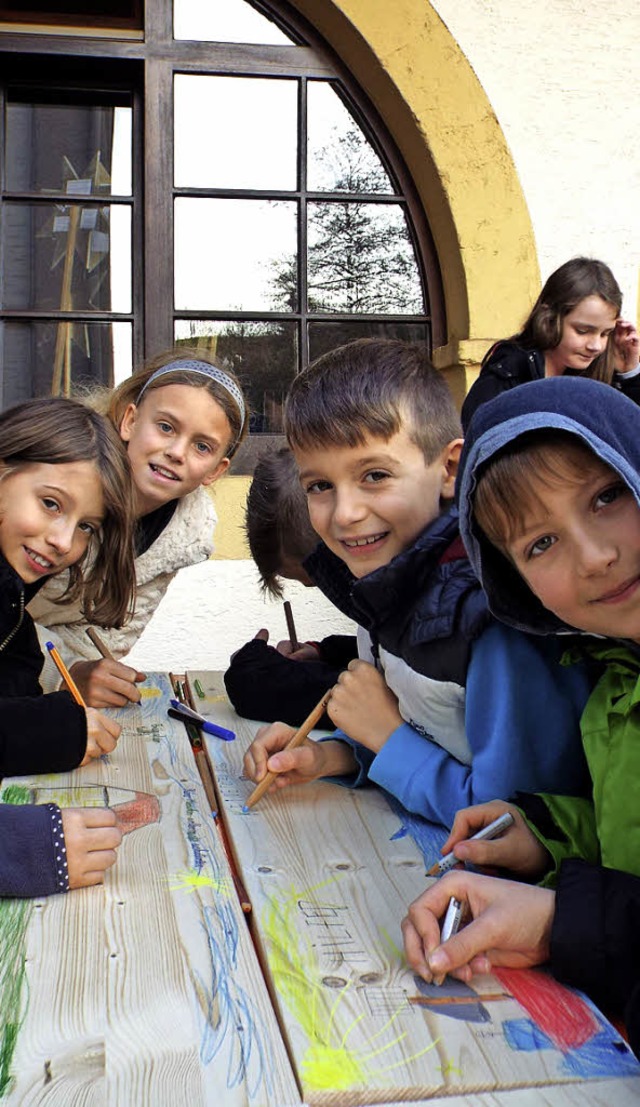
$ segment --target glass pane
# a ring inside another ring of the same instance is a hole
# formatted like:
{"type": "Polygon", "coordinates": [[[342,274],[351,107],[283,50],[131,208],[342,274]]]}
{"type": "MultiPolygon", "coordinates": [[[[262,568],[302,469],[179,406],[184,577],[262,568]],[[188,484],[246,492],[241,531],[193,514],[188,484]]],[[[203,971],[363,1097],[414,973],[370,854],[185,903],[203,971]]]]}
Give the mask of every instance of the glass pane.
{"type": "Polygon", "coordinates": [[[272,323],[256,321],[228,321],[182,320],[175,323],[176,343],[208,350],[237,374],[247,398],[250,414],[250,437],[233,460],[232,471],[237,474],[252,472],[256,454],[262,452],[272,440],[271,436],[281,435],[284,402],[298,363],[297,340],[297,326],[293,323],[272,323]]]}
{"type": "Polygon", "coordinates": [[[132,325],[128,323],[53,323],[5,321],[0,327],[2,338],[2,372],[0,376],[0,407],[4,409],[15,403],[38,396],[79,393],[83,395],[95,385],[112,387],[132,374],[132,325]]]}
{"type": "Polygon", "coordinates": [[[130,195],[132,190],[131,179],[131,108],[82,104],[25,103],[9,99],[6,109],[5,159],[8,191],[37,192],[72,195],[130,195]]]}
{"type": "Polygon", "coordinates": [[[330,83],[313,81],[308,83],[308,97],[307,186],[310,191],[335,191],[365,193],[392,193],[396,191],[378,155],[330,83]]]}
{"type": "Polygon", "coordinates": [[[175,183],[177,187],[289,190],[295,189],[297,180],[297,81],[217,76],[180,76],[175,77],[175,183]],[[202,131],[202,120],[207,120],[206,137],[202,131]]]}
{"type": "Polygon", "coordinates": [[[274,23],[243,0],[174,0],[174,38],[224,42],[267,44],[290,44],[294,41],[287,37],[274,23]]]}
{"type": "Polygon", "coordinates": [[[2,213],[2,238],[4,245],[2,260],[2,307],[12,310],[90,310],[130,312],[131,308],[131,209],[127,206],[110,207],[97,204],[37,204],[5,203],[2,213]]]}
{"type": "MultiPolygon", "coordinates": [[[[252,311],[273,310],[279,293],[279,283],[286,278],[296,256],[296,203],[275,201],[177,198],[175,205],[175,301],[177,310],[247,310],[252,311]]],[[[295,284],[291,292],[295,297],[295,284]]]]}
{"type": "Polygon", "coordinates": [[[315,322],[309,324],[309,336],[310,358],[312,360],[337,347],[360,338],[370,338],[395,339],[407,342],[425,344],[428,350],[430,346],[430,328],[425,324],[382,323],[370,322],[339,322],[333,323],[315,322]]]}
{"type": "Polygon", "coordinates": [[[308,209],[308,294],[310,311],[332,311],[373,314],[421,314],[425,311],[418,267],[402,207],[394,204],[370,204],[348,201],[331,203],[310,203],[308,209]]]}

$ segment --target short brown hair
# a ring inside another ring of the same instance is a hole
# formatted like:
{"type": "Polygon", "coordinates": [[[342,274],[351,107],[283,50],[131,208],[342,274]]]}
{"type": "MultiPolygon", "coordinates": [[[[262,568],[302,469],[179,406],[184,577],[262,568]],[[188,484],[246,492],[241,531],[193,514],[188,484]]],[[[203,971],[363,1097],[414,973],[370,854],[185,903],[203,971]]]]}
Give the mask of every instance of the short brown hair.
{"type": "Polygon", "coordinates": [[[325,353],[294,379],[285,407],[285,430],[290,446],[304,449],[310,446],[354,446],[363,444],[368,434],[387,440],[404,428],[413,442],[421,449],[428,464],[432,463],[447,444],[462,435],[459,416],[445,380],[431,363],[423,346],[395,340],[360,339],[325,353]]]}
{"type": "Polygon", "coordinates": [[[251,554],[260,574],[262,589],[278,600],[283,596],[283,589],[279,577],[284,557],[300,563],[312,552],[319,540],[310,523],[306,497],[299,481],[295,460],[289,448],[283,447],[275,452],[262,455],[256,464],[247,500],[245,520],[246,531],[251,554]]]}
{"type": "Polygon", "coordinates": [[[527,510],[534,503],[539,502],[538,486],[571,482],[581,483],[585,473],[604,464],[577,436],[565,431],[541,430],[526,433],[494,456],[480,473],[477,486],[473,495],[473,513],[478,525],[492,544],[503,550],[524,527],[527,510]]]}
{"type": "Polygon", "coordinates": [[[94,462],[102,484],[105,512],[99,534],[92,539],[83,558],[68,569],[69,583],[59,602],[69,602],[82,594],[83,608],[89,621],[108,626],[121,626],[132,609],[135,581],[133,538],[135,517],[132,481],[125,447],[110,421],[79,401],[58,397],[48,397],[23,402],[0,414],[0,465],[15,471],[32,464],[62,464],[83,461],[94,462]]]}

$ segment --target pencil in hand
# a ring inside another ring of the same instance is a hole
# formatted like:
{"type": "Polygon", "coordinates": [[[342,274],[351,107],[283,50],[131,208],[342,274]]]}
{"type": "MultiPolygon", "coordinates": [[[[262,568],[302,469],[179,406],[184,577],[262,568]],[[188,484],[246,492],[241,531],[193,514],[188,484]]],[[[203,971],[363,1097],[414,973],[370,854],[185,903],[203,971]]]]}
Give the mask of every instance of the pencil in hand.
{"type": "Polygon", "coordinates": [[[293,652],[297,651],[299,648],[299,641],[297,637],[295,625],[290,601],[284,601],[284,609],[288,632],[293,652]]]}
{"type": "Polygon", "coordinates": [[[68,688],[76,703],[85,708],[86,704],[78,688],[70,674],[62,658],[52,642],[46,642],[46,647],[61,676],[68,688]]]}
{"type": "MultiPolygon", "coordinates": [[[[301,745],[308,736],[310,732],[320,719],[325,710],[333,689],[329,689],[291,738],[283,750],[292,750],[301,745]]],[[[278,774],[268,770],[264,777],[252,792],[242,810],[245,814],[254,806],[265,793],[276,778],[278,774]]]]}
{"type": "Polygon", "coordinates": [[[115,660],[110,651],[101,639],[93,627],[90,626],[85,629],[87,635],[103,658],[109,660],[115,660]]]}

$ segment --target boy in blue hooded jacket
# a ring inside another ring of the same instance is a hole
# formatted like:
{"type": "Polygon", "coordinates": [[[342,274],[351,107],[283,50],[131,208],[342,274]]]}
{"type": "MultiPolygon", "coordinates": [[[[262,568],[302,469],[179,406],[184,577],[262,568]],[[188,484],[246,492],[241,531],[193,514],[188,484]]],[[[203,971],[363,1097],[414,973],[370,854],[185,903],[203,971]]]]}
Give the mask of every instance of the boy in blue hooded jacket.
{"type": "Polygon", "coordinates": [[[611,388],[592,380],[555,380],[535,382],[484,405],[472,419],[460,467],[458,493],[464,542],[494,614],[505,624],[545,636],[582,632],[581,649],[603,665],[603,672],[589,699],[580,726],[592,783],[589,799],[551,794],[517,796],[513,827],[495,842],[470,842],[468,837],[509,807],[502,803],[484,804],[459,812],[444,851],[453,849],[458,860],[499,867],[527,880],[539,879],[555,888],[533,888],[461,872],[450,875],[413,903],[404,927],[409,962],[423,975],[455,969],[465,977],[492,964],[536,964],[549,958],[559,976],[620,1010],[625,1008],[635,1050],[640,1047],[640,957],[637,952],[637,927],[640,916],[640,566],[640,413],[634,404],[611,388]],[[475,922],[438,950],[437,918],[450,894],[466,900],[475,922]]]}

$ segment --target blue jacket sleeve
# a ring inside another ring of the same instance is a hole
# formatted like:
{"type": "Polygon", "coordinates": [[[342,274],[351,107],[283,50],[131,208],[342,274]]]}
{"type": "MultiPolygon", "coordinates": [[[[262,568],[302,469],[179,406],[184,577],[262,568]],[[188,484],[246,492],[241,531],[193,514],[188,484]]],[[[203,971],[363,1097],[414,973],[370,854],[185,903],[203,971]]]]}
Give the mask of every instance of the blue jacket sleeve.
{"type": "Polygon", "coordinates": [[[64,836],[60,828],[60,811],[56,804],[35,805],[31,804],[22,805],[0,804],[0,897],[32,897],[48,895],[68,890],[68,878],[64,873],[60,857],[64,852],[64,836]]]}
{"type": "Polygon", "coordinates": [[[368,778],[396,796],[406,809],[449,827],[458,809],[495,798],[509,798],[517,791],[549,791],[579,795],[589,784],[578,724],[590,690],[587,672],[579,665],[561,666],[562,642],[555,638],[535,638],[494,623],[474,642],[467,672],[465,723],[473,761],[466,766],[438,745],[436,735],[430,740],[405,723],[394,732],[368,767],[368,778]]]}

